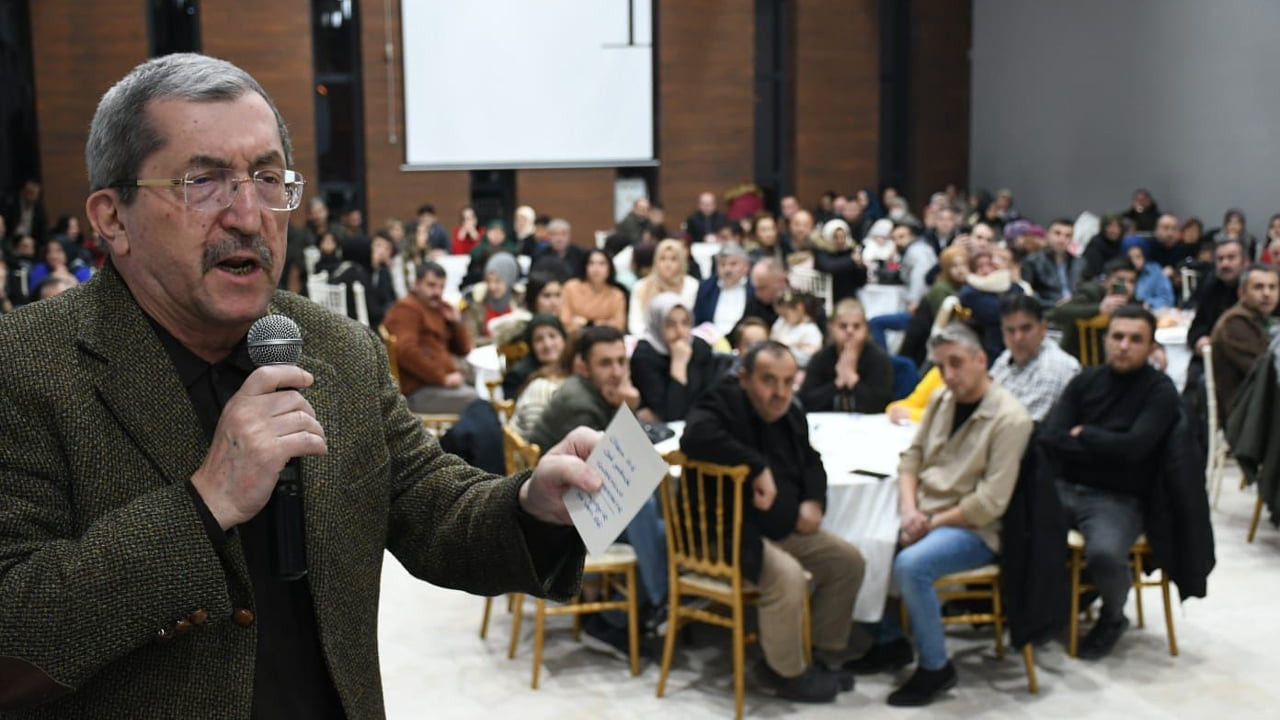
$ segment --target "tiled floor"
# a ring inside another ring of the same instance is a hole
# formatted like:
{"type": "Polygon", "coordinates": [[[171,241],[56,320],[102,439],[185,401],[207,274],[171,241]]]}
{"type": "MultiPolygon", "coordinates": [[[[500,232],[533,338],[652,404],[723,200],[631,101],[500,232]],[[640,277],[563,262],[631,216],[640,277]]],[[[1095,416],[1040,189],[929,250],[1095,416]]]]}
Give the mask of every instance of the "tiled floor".
{"type": "MultiPolygon", "coordinates": [[[[1236,476],[1228,476],[1215,522],[1218,565],[1209,582],[1209,598],[1174,607],[1180,657],[1168,655],[1157,590],[1146,590],[1148,626],[1128,632],[1113,656],[1096,664],[1067,658],[1062,643],[1053,643],[1038,652],[1040,695],[1029,695],[1018,655],[996,661],[989,633],[950,632],[948,642],[960,674],[960,686],[945,699],[923,710],[901,710],[883,704],[895,680],[888,675],[858,679],[857,688],[829,705],[794,705],[747,691],[747,716],[751,718],[929,718],[972,717],[995,718],[1280,718],[1280,683],[1275,680],[1280,634],[1280,532],[1264,523],[1253,546],[1244,542],[1256,494],[1236,491],[1236,476]]],[[[733,707],[726,647],[713,633],[695,637],[696,646],[679,649],[665,699],[654,697],[658,666],[646,662],[639,677],[630,677],[623,662],[591,652],[572,639],[570,618],[551,618],[540,690],[529,689],[532,653],[530,603],[517,659],[505,657],[511,624],[504,604],[497,602],[488,640],[478,638],[482,599],[415,581],[389,555],[384,574],[380,632],[383,681],[389,718],[506,719],[731,718],[733,707]]]]}

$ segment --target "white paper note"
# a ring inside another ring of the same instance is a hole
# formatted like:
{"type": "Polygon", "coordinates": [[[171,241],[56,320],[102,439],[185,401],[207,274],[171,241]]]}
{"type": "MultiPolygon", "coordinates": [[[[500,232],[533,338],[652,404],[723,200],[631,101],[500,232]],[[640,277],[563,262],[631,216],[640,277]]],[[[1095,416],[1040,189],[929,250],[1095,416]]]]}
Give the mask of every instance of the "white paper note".
{"type": "Polygon", "coordinates": [[[571,518],[579,532],[590,555],[599,556],[616,540],[657,487],[668,467],[651,443],[635,416],[624,402],[586,462],[599,474],[603,482],[601,490],[593,495],[574,488],[565,494],[565,503],[571,518]]]}

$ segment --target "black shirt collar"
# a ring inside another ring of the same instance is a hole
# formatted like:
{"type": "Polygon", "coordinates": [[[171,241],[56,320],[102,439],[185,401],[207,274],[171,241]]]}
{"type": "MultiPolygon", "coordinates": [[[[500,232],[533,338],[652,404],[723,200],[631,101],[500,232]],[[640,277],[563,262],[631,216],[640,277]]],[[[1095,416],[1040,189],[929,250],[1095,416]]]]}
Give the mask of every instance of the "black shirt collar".
{"type": "Polygon", "coordinates": [[[235,346],[227,357],[217,363],[208,363],[185,346],[166,329],[153,318],[147,315],[147,319],[177,370],[181,382],[188,391],[213,367],[223,367],[237,370],[246,375],[252,373],[255,367],[247,351],[246,338],[242,338],[235,346]]]}

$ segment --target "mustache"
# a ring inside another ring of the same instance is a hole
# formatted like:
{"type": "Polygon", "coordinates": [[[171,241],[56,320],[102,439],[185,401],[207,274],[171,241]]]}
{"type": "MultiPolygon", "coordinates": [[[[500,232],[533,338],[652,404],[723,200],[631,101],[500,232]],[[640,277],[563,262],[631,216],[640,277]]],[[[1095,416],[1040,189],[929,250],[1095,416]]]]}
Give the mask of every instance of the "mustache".
{"type": "Polygon", "coordinates": [[[247,250],[255,255],[263,269],[268,272],[272,271],[274,267],[274,261],[269,247],[264,239],[259,235],[249,235],[235,233],[212,244],[205,245],[202,261],[202,271],[206,273],[210,271],[218,264],[234,254],[247,250]]]}

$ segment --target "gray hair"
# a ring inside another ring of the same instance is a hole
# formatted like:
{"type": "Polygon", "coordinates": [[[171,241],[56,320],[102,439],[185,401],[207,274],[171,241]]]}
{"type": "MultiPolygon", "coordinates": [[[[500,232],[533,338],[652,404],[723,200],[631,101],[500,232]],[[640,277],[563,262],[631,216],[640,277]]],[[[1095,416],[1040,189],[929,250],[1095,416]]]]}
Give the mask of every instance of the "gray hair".
{"type": "Polygon", "coordinates": [[[547,226],[548,232],[562,230],[567,233],[571,231],[571,226],[569,222],[562,218],[555,218],[550,220],[547,226]]]}
{"type": "MultiPolygon", "coordinates": [[[[165,146],[167,139],[159,134],[148,114],[148,106],[154,101],[170,99],[194,102],[232,101],[250,92],[257,93],[265,100],[275,116],[283,148],[286,166],[291,167],[293,158],[288,130],[276,106],[262,86],[246,72],[227,61],[193,53],[178,53],[155,58],[139,65],[104,94],[92,120],[86,151],[86,161],[90,190],[96,191],[135,177],[145,159],[165,146]]],[[[117,189],[122,203],[131,204],[138,188],[123,185],[117,189]]]]}
{"type": "Polygon", "coordinates": [[[975,332],[967,326],[958,322],[951,322],[929,339],[928,346],[931,351],[943,345],[952,344],[957,344],[972,352],[984,351],[983,345],[975,332]]]}

